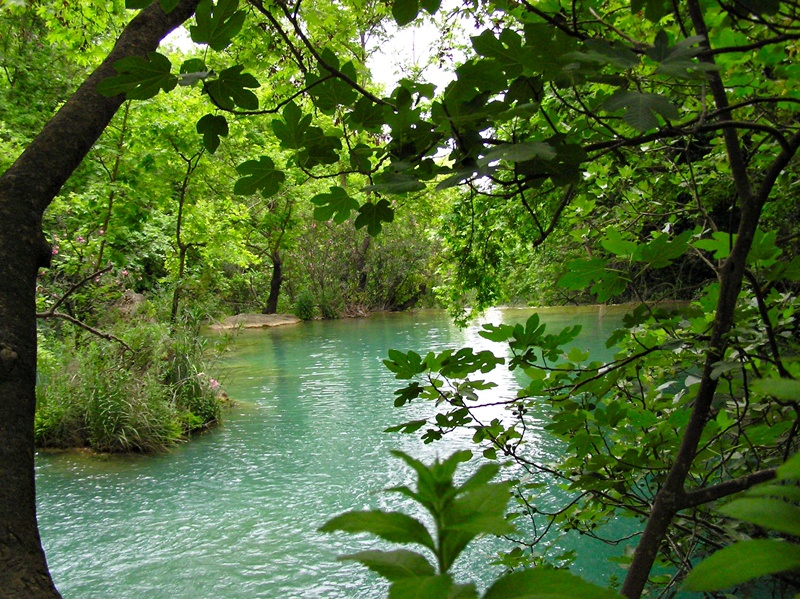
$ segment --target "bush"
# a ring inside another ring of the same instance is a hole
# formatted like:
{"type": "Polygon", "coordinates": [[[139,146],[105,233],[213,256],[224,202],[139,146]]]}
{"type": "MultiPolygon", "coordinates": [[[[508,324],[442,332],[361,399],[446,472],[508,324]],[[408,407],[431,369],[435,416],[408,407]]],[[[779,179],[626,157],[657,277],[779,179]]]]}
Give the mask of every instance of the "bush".
{"type": "Polygon", "coordinates": [[[219,420],[221,413],[218,383],[206,374],[210,353],[196,330],[184,329],[172,334],[167,326],[153,322],[126,323],[129,329],[121,335],[129,349],[118,343],[92,337],[77,344],[51,339],[44,340],[46,358],[41,361],[35,422],[36,444],[41,447],[86,447],[105,452],[162,450],[192,432],[219,420]]]}
{"type": "Polygon", "coordinates": [[[313,294],[310,291],[306,290],[298,294],[295,302],[294,311],[295,315],[302,320],[313,320],[315,313],[315,302],[313,294]]]}

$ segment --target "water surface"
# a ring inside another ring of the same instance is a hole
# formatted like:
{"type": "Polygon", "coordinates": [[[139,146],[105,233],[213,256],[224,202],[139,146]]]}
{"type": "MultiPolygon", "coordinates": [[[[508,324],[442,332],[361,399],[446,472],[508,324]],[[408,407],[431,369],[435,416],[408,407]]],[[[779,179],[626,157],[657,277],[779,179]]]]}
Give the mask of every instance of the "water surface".
{"type": "MultiPolygon", "coordinates": [[[[503,347],[478,337],[478,324],[460,331],[441,312],[377,315],[368,319],[317,322],[241,333],[221,369],[220,378],[236,404],[221,427],[163,455],[102,457],[69,453],[37,456],[38,503],[41,531],[53,577],[65,599],[150,598],[383,598],[387,590],[381,579],[357,565],[335,562],[336,555],[377,547],[373,539],[316,533],[316,529],[331,517],[349,509],[391,509],[403,505],[399,497],[379,492],[385,487],[412,482],[409,472],[387,452],[396,447],[424,460],[472,446],[466,434],[435,445],[423,445],[417,437],[382,433],[386,427],[430,413],[431,406],[421,405],[402,410],[392,408],[392,396],[399,383],[381,363],[390,348],[422,351],[469,346],[503,352],[503,347]]],[[[577,345],[599,349],[618,321],[592,308],[542,312],[549,329],[580,323],[585,327],[577,345]]],[[[497,544],[488,538],[474,548],[458,568],[458,576],[486,582],[496,574],[486,563],[497,544]]],[[[580,566],[591,579],[608,570],[603,553],[592,550],[580,566]]],[[[512,397],[516,383],[506,370],[492,374],[497,398],[512,397]]],[[[520,322],[530,314],[529,310],[492,310],[482,322],[520,322]]],[[[558,446],[542,434],[533,447],[542,454],[558,451],[558,446]]],[[[540,430],[546,422],[534,418],[533,429],[540,430]]]]}

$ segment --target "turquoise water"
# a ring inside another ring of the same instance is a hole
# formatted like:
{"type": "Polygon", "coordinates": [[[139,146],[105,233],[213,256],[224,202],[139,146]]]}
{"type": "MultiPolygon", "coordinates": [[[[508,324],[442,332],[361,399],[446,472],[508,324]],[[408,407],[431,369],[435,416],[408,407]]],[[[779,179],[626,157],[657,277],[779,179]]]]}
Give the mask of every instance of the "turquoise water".
{"type": "MultiPolygon", "coordinates": [[[[441,312],[377,315],[369,319],[314,322],[262,331],[242,332],[218,373],[229,395],[239,402],[226,415],[224,425],[164,455],[101,457],[71,453],[38,455],[37,474],[40,527],[53,577],[65,599],[118,598],[384,598],[387,588],[377,576],[354,564],[336,563],[335,556],[377,546],[370,538],[319,534],[315,530],[329,518],[349,509],[397,508],[403,504],[398,496],[381,493],[382,488],[411,482],[410,474],[388,451],[397,447],[425,461],[471,445],[466,435],[428,446],[413,436],[382,433],[386,427],[428,414],[431,406],[421,404],[401,411],[392,407],[393,392],[400,384],[381,363],[390,348],[421,351],[466,346],[503,352],[503,347],[478,337],[478,324],[460,331],[441,312]]],[[[595,309],[545,310],[543,320],[555,328],[579,323],[585,327],[577,345],[602,351],[604,339],[620,320],[595,309]]],[[[459,564],[458,577],[486,582],[495,575],[486,562],[497,542],[486,538],[459,564]]],[[[610,567],[603,561],[608,549],[585,551],[581,569],[595,580],[610,567]]],[[[523,322],[531,310],[491,310],[482,322],[523,322]]],[[[507,370],[493,373],[496,397],[513,397],[516,383],[507,370]]],[[[559,451],[553,441],[539,433],[533,449],[545,457],[559,451]]],[[[546,422],[535,417],[530,427],[539,432],[546,422]]]]}

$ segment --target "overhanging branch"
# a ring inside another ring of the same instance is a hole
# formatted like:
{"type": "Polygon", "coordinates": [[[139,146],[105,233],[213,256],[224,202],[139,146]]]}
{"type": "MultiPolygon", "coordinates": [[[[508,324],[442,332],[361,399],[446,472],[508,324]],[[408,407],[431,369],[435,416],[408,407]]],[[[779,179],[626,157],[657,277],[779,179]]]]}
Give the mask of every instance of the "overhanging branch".
{"type": "Polygon", "coordinates": [[[731,495],[748,489],[757,484],[769,481],[775,479],[777,470],[778,469],[772,468],[763,470],[709,487],[685,493],[679,504],[681,510],[696,507],[731,495]]]}

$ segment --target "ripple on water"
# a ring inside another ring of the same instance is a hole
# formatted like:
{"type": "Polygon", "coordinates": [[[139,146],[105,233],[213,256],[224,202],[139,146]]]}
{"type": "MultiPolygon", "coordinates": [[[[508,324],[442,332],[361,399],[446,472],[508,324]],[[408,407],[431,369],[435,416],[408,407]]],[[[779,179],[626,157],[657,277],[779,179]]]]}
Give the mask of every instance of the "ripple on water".
{"type": "MultiPolygon", "coordinates": [[[[39,455],[38,462],[39,506],[42,534],[54,578],[65,599],[219,598],[372,599],[385,596],[386,586],[378,577],[357,565],[336,563],[335,556],[376,546],[370,538],[319,534],[315,530],[329,518],[348,509],[397,508],[397,496],[379,493],[385,487],[413,482],[402,462],[389,456],[388,449],[399,448],[426,461],[470,445],[469,434],[457,435],[445,445],[423,445],[413,436],[384,435],[386,426],[427,415],[431,408],[421,403],[399,412],[392,407],[393,390],[400,385],[381,363],[390,348],[423,350],[472,345],[480,349],[498,348],[477,335],[477,328],[458,330],[442,314],[392,315],[359,321],[316,322],[241,335],[226,362],[227,392],[240,402],[229,412],[223,426],[163,456],[100,459],[83,456],[39,455]]],[[[479,545],[459,571],[463,576],[487,576],[484,556],[493,546],[479,545]]],[[[499,371],[493,374],[498,399],[514,393],[514,377],[499,371]]],[[[543,435],[532,450],[549,456],[557,447],[543,435]]],[[[504,415],[500,408],[491,408],[486,418],[504,415]]],[[[546,422],[540,417],[530,424],[541,431],[546,422]]],[[[489,315],[497,323],[500,312],[489,315]]]]}

